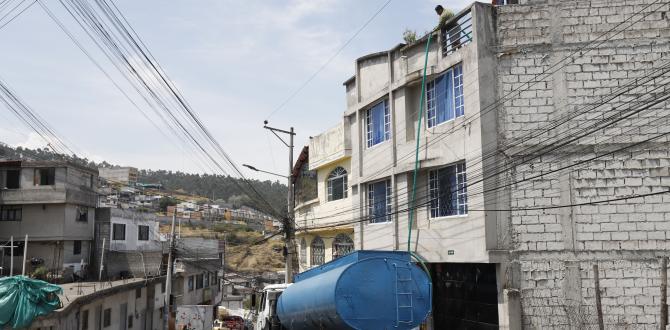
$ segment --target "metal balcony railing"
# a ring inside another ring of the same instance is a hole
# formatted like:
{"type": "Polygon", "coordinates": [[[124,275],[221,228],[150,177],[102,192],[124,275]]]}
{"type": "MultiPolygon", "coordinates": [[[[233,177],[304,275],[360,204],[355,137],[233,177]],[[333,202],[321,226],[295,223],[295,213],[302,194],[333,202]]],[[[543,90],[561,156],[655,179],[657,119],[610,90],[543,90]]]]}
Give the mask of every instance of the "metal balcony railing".
{"type": "Polygon", "coordinates": [[[471,10],[468,10],[459,16],[451,20],[441,29],[442,51],[443,56],[447,56],[463,46],[471,42],[473,37],[472,22],[472,14],[471,10]]]}

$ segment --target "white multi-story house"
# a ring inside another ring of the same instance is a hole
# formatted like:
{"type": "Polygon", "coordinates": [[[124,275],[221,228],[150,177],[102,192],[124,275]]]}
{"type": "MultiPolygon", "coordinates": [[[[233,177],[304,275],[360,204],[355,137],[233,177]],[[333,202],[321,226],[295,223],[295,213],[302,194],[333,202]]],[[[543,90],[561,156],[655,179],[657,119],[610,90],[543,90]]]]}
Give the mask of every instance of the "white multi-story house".
{"type": "Polygon", "coordinates": [[[311,138],[309,145],[304,148],[298,158],[293,170],[293,180],[296,193],[296,240],[298,244],[298,250],[299,270],[303,271],[330,261],[354,251],[353,232],[353,224],[348,223],[349,216],[340,211],[352,208],[351,190],[349,184],[349,178],[351,170],[351,142],[348,122],[343,122],[323,133],[311,138]]]}

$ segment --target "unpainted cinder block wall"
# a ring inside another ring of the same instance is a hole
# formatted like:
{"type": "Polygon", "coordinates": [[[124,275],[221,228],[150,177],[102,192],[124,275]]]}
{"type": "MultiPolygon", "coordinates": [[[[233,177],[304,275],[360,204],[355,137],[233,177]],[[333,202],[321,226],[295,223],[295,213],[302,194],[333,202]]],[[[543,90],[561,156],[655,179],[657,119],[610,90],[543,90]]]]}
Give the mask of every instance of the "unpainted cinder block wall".
{"type": "Polygon", "coordinates": [[[597,325],[593,264],[598,266],[605,328],[657,329],[660,319],[660,257],[670,255],[670,193],[669,152],[670,108],[663,97],[668,95],[670,42],[670,2],[650,0],[594,0],[590,1],[522,0],[521,4],[496,7],[496,27],[498,66],[498,97],[505,101],[498,106],[499,149],[506,157],[510,170],[501,181],[509,183],[504,192],[511,197],[511,230],[502,234],[511,237],[512,260],[508,273],[518,275],[510,282],[520,292],[521,325],[528,329],[590,328],[597,325]],[[593,202],[654,193],[649,196],[588,205],[593,202]]]}

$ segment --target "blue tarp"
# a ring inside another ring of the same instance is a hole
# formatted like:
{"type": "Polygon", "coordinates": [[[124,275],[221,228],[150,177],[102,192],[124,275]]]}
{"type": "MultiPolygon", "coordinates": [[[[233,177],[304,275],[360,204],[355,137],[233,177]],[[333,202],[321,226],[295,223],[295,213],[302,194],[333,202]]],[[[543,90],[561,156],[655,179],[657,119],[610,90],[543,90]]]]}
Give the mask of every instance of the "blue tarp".
{"type": "Polygon", "coordinates": [[[0,278],[0,328],[7,326],[17,329],[28,327],[36,317],[48,314],[62,305],[57,295],[63,292],[62,287],[39,280],[32,279],[25,276],[13,276],[9,277],[0,278]]]}

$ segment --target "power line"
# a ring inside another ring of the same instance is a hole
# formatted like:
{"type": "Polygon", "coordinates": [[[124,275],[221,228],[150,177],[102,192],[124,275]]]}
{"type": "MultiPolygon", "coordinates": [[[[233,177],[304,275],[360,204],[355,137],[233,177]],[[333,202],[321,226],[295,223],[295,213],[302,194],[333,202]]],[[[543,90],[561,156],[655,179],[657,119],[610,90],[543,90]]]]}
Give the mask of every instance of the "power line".
{"type": "Polygon", "coordinates": [[[268,115],[266,119],[270,119],[273,115],[279,111],[304,89],[310,82],[332,62],[353,40],[389,5],[392,0],[388,0],[355,32],[343,45],[342,45],[337,49],[335,53],[328,58],[314,73],[293,92],[276,108],[268,115]]]}

